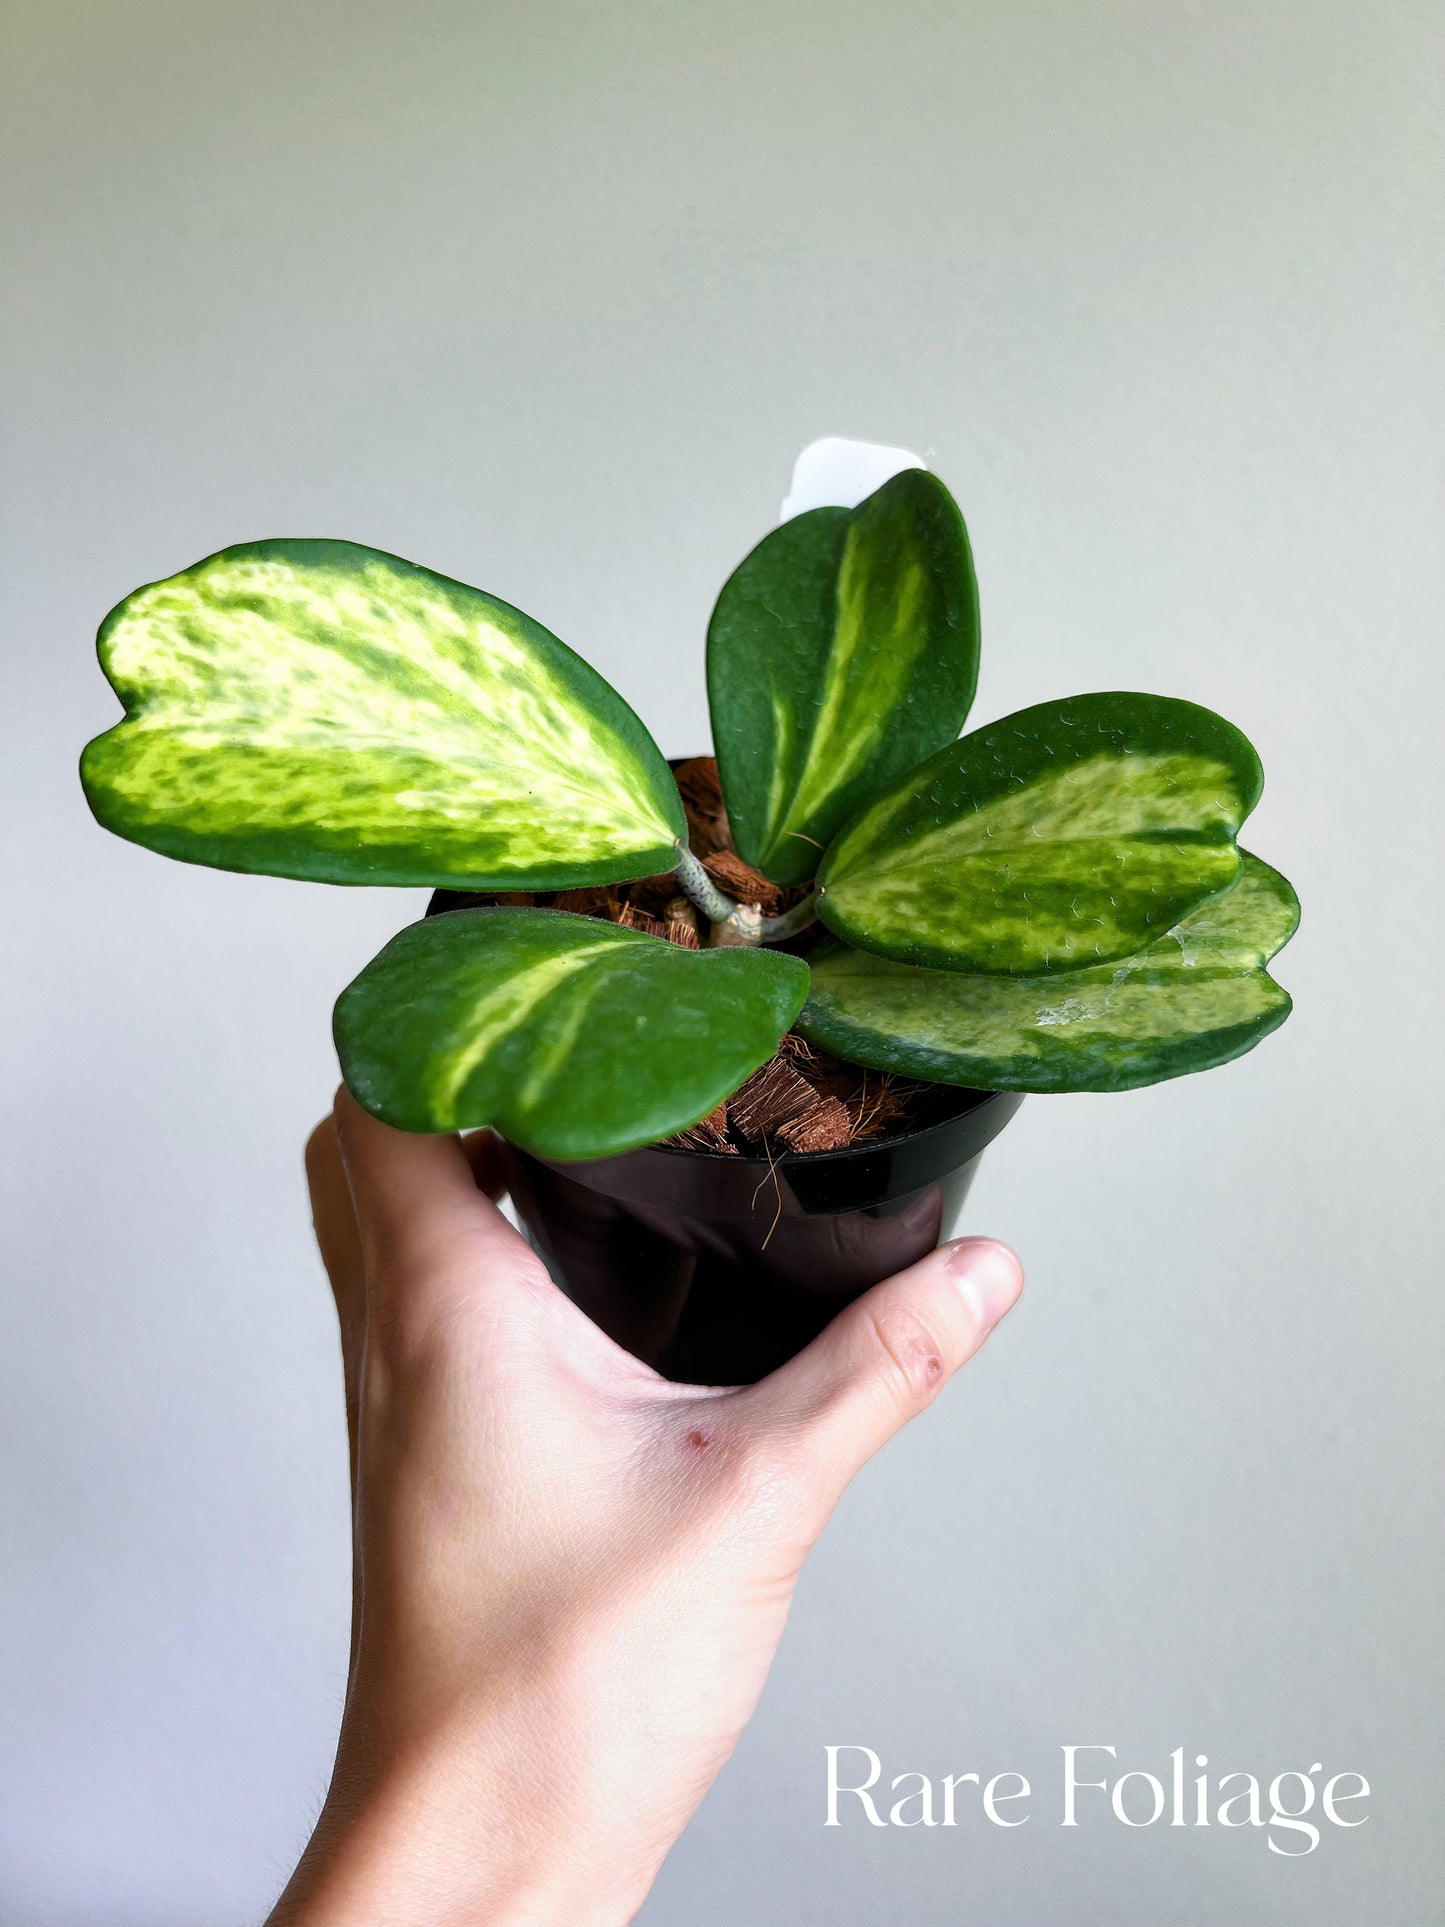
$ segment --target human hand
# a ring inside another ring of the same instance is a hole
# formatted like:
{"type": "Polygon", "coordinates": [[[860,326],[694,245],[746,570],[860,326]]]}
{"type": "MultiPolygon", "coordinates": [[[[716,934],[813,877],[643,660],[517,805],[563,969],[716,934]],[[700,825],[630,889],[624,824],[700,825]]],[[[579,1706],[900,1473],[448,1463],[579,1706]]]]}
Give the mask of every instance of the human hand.
{"type": "Polygon", "coordinates": [[[802,1563],[851,1477],[970,1358],[1022,1288],[1018,1259],[990,1239],[959,1239],[861,1296],[793,1361],[754,1387],[702,1388],[671,1383],[612,1342],[554,1286],[541,1262],[491,1202],[505,1187],[505,1149],[489,1132],[462,1139],[405,1135],[370,1118],[343,1092],[306,1149],[317,1235],[339,1311],[352,1457],[355,1549],[352,1663],[333,1779],[319,1824],[269,1927],[561,1927],[613,1927],[634,1917],[664,1857],[732,1750],[757,1704],[802,1563]]]}

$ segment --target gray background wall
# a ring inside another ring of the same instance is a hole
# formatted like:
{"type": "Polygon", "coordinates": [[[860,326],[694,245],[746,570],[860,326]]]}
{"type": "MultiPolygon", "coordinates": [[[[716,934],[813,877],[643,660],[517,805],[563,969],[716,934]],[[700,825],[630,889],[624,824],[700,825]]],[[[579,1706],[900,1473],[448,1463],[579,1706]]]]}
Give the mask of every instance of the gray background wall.
{"type": "Polygon", "coordinates": [[[101,835],[72,778],[77,748],[116,714],[90,653],[96,619],[125,591],[231,541],[277,533],[346,534],[484,584],[537,613],[621,685],[672,753],[705,741],[701,632],[720,577],[771,520],[799,445],[832,431],[927,449],[969,515],[983,583],[986,655],[976,719],[1079,687],[1155,687],[1213,704],[1250,731],[1271,775],[1250,841],[1297,881],[1307,921],[1279,969],[1299,1008],[1283,1034],[1233,1068],[1126,1098],[1033,1100],[987,1161],[970,1217],[1025,1253],[1030,1294],[989,1355],[859,1481],[813,1561],[759,1719],[661,1878],[646,1921],[896,1923],[1414,1924],[1441,1919],[1438,1044],[1440,604],[1442,24],[1427,0],[762,4],[512,4],[22,0],[11,8],[0,131],[6,192],[4,695],[5,1325],[0,1372],[0,1920],[32,1927],[215,1927],[264,1914],[321,1797],[343,1681],[347,1578],[344,1453],[331,1308],[308,1239],[298,1148],[331,1091],[330,999],[421,899],[188,871],[101,835]],[[1371,1820],[1298,1861],[1275,1857],[1260,1834],[1056,1826],[1059,1747],[1097,1740],[1158,1773],[1176,1744],[1262,1776],[1318,1760],[1371,1778],[1371,1820]],[[863,1740],[895,1771],[1022,1768],[1041,1790],[1021,1830],[822,1831],[822,1746],[863,1740]]]}

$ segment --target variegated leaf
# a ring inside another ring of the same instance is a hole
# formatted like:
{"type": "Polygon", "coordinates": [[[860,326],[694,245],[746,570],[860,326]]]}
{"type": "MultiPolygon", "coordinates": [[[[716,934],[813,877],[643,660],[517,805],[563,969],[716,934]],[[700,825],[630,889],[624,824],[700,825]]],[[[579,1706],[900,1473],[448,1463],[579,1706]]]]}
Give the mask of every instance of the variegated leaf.
{"type": "Polygon", "coordinates": [[[1149,695],[1103,692],[1035,706],[972,733],[906,775],[839,834],[820,869],[817,906],[821,921],[849,943],[902,962],[937,968],[1024,975],[1070,970],[1129,955],[1236,880],[1240,864],[1234,834],[1259,797],[1263,774],[1253,748],[1238,730],[1217,715],[1190,703],[1149,695]]]}
{"type": "Polygon", "coordinates": [[[980,976],[910,967],[834,943],[812,953],[812,990],[797,1027],[809,1040],[854,1063],[953,1085],[1041,1092],[1122,1090],[1213,1067],[1247,1051],[1284,1021],[1292,1007],[1289,996],[1263,969],[1298,925],[1298,901],[1286,879],[1246,853],[1237,885],[1195,910],[1138,954],[1103,966],[1039,978],[980,976]]]}
{"type": "Polygon", "coordinates": [[[978,600],[969,545],[962,517],[944,485],[928,471],[911,469],[894,477],[856,508],[815,508],[776,528],[738,567],[721,592],[708,630],[708,688],[716,753],[733,835],[741,855],[775,881],[790,885],[814,874],[823,848],[838,826],[898,775],[958,735],[974,693],[978,664],[978,600]]]}
{"type": "Polygon", "coordinates": [[[496,598],[391,556],[345,542],[282,540],[236,546],[128,597],[101,626],[100,661],[126,708],[126,719],[87,747],[81,771],[92,810],[107,828],[168,855],[216,867],[358,884],[541,888],[620,880],[670,868],[685,821],[667,766],[638,717],[597,673],[539,624],[496,598]]]}
{"type": "Polygon", "coordinates": [[[401,930],[342,994],[335,1011],[335,1038],[346,1084],[364,1107],[400,1129],[434,1133],[493,1123],[514,1143],[543,1156],[567,1159],[602,1157],[662,1139],[706,1115],[772,1054],[806,996],[808,972],[801,960],[778,952],[733,948],[693,951],[615,924],[550,910],[492,908],[448,912],[401,930]]]}

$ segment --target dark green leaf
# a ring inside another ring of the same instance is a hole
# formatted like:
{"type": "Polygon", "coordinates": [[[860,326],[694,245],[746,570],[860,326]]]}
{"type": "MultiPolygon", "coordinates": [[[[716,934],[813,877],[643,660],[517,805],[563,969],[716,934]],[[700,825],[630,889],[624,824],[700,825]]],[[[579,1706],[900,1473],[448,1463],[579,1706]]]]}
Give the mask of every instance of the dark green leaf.
{"type": "Polygon", "coordinates": [[[601,1157],[665,1138],[706,1114],[772,1054],[807,995],[807,966],[788,954],[738,948],[692,951],[608,922],[547,910],[496,908],[458,911],[425,920],[401,931],[342,994],[335,1011],[335,1035],[345,1081],[362,1106],[400,1129],[434,1133],[494,1123],[513,1143],[560,1160],[601,1157]]]}
{"type": "Polygon", "coordinates": [[[974,693],[978,662],[978,603],[971,555],[963,519],[944,485],[928,472],[912,468],[896,476],[854,509],[818,508],[787,522],[764,539],[739,566],[721,592],[708,632],[708,688],[719,770],[736,845],[745,859],[782,884],[809,878],[835,829],[894,777],[958,735],[974,693]]]}
{"type": "Polygon", "coordinates": [[[941,750],[849,823],[829,849],[819,875],[818,914],[831,930],[856,946],[907,963],[985,973],[1031,975],[1078,968],[1129,955],[1201,902],[1233,884],[1240,869],[1234,834],[1259,797],[1263,777],[1254,750],[1240,732],[1216,714],[1189,703],[1151,695],[1100,693],[1039,705],[990,725],[941,750]]]}
{"type": "Polygon", "coordinates": [[[852,1062],[947,1084],[1043,1092],[1121,1090],[1212,1067],[1248,1050],[1288,1016],[1291,1000],[1263,969],[1297,927],[1298,903],[1286,879],[1247,853],[1235,887],[1207,902],[1138,954],[1107,965],[1039,978],[979,976],[909,967],[833,943],[812,953],[812,989],[797,1028],[813,1042],[852,1062]]]}

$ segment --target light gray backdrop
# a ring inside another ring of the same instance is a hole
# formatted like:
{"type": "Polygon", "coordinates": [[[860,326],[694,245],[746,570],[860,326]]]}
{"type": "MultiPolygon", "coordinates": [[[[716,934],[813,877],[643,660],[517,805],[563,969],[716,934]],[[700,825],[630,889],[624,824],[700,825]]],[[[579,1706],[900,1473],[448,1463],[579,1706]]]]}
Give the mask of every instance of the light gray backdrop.
{"type": "Polygon", "coordinates": [[[7,222],[4,693],[5,1322],[0,1380],[0,1921],[18,1927],[225,1927],[264,1914],[322,1795],[342,1684],[347,1610],[346,1479],[332,1311],[308,1240],[298,1150],[331,1091],[330,1000],[422,898],[210,875],[114,842],[91,826],[72,773],[78,747],[117,713],[91,657],[96,620],[126,590],[241,538],[331,533],[390,548],[515,599],[593,658],[675,753],[705,742],[701,636],[715,586],[771,520],[801,443],[837,431],[926,450],[968,513],[982,580],[986,651],[976,719],[1078,688],[1158,688],[1220,707],[1258,742],[1271,782],[1248,839],[1298,883],[1306,922],[1279,969],[1299,1005],[1286,1031],[1231,1069],[1124,1098],[1033,1099],[985,1162],[970,1221],[1019,1245],[1030,1291],[989,1355],[857,1483],[809,1569],[760,1717],[664,1873],[645,1921],[1108,1927],[1408,1927],[1442,1918],[1439,1503],[1439,775],[1442,21],[1426,0],[958,3],[340,0],[18,0],[0,112],[7,222]],[[1316,1762],[1369,1775],[1369,1824],[1288,1861],[1256,1833],[1057,1825],[1060,1746],[1109,1741],[1123,1764],[1164,1772],[1175,1745],[1262,1776],[1316,1762]],[[1023,1769],[1038,1789],[1027,1827],[823,1831],[825,1743],[871,1743],[892,1772],[1023,1769]]]}

